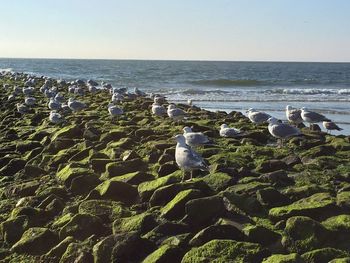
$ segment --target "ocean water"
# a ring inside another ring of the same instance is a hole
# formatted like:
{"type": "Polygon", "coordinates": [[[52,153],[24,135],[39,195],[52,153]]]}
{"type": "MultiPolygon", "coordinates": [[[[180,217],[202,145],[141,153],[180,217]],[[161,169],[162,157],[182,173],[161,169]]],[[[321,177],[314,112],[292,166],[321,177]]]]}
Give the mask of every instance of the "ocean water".
{"type": "Polygon", "coordinates": [[[186,102],[188,98],[193,100],[195,105],[209,110],[244,111],[251,107],[267,112],[280,119],[286,119],[284,111],[286,105],[291,105],[297,107],[306,107],[326,115],[345,130],[336,134],[350,134],[350,63],[308,63],[286,62],[229,62],[185,61],[148,61],[126,60],[93,60],[59,59],[0,59],[0,69],[4,69],[71,80],[78,79],[92,79],[99,82],[106,81],[117,87],[139,88],[144,91],[164,94],[172,102],[186,102]]]}

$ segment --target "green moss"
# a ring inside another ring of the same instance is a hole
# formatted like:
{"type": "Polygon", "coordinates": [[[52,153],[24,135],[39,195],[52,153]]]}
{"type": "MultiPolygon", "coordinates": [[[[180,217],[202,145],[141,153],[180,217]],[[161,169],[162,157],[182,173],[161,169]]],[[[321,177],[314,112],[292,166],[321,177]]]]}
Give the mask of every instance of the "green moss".
{"type": "Polygon", "coordinates": [[[160,247],[148,256],[141,262],[146,263],[152,263],[171,262],[175,262],[176,258],[180,257],[179,256],[178,250],[176,247],[169,245],[165,244],[160,247]]]}
{"type": "Polygon", "coordinates": [[[343,214],[345,215],[340,215],[329,218],[321,223],[327,228],[333,231],[339,231],[343,233],[346,232],[346,233],[350,233],[350,215],[347,215],[343,214]]]}
{"type": "Polygon", "coordinates": [[[323,248],[321,249],[317,249],[303,254],[302,257],[307,263],[327,263],[331,260],[337,258],[346,257],[350,255],[342,250],[338,250],[333,248],[323,248]]]}
{"type": "Polygon", "coordinates": [[[138,190],[141,197],[146,199],[150,198],[153,192],[157,189],[163,186],[174,183],[180,182],[182,178],[182,173],[181,171],[177,171],[169,175],[150,181],[142,183],[138,186],[138,190]]]}
{"type": "Polygon", "coordinates": [[[297,253],[293,253],[291,254],[286,254],[288,255],[280,254],[275,254],[269,257],[262,262],[265,263],[304,263],[304,261],[297,253]]]}
{"type": "Polygon", "coordinates": [[[188,190],[184,190],[180,192],[169,202],[161,209],[162,216],[168,219],[179,219],[184,216],[185,210],[185,203],[192,199],[194,199],[200,197],[201,193],[199,190],[194,189],[190,189],[188,190]]]}
{"type": "Polygon", "coordinates": [[[203,180],[213,191],[217,192],[226,188],[232,183],[232,177],[231,177],[225,173],[224,173],[218,172],[220,173],[214,173],[207,175],[200,179],[201,180],[203,180]]]}
{"type": "Polygon", "coordinates": [[[314,218],[318,218],[318,217],[326,215],[327,212],[332,212],[336,209],[335,202],[335,198],[328,193],[318,193],[309,197],[302,199],[291,204],[286,206],[279,207],[273,208],[269,210],[269,216],[275,220],[279,220],[288,218],[292,216],[308,216],[314,218]]]}
{"type": "Polygon", "coordinates": [[[213,240],[197,248],[193,248],[188,252],[184,256],[181,262],[184,263],[207,262],[222,263],[228,262],[247,263],[259,262],[267,255],[258,244],[251,243],[245,242],[239,242],[232,240],[213,240]]]}
{"type": "Polygon", "coordinates": [[[65,225],[67,223],[72,219],[73,215],[72,213],[69,213],[65,214],[59,217],[53,222],[52,227],[56,228],[61,227],[65,225]]]}
{"type": "Polygon", "coordinates": [[[146,212],[134,216],[118,219],[113,222],[113,233],[116,234],[120,232],[129,232],[134,231],[143,232],[151,230],[156,224],[153,214],[146,212]]]}
{"type": "Polygon", "coordinates": [[[234,192],[238,194],[255,194],[258,190],[266,188],[272,186],[268,183],[265,183],[257,181],[251,181],[251,182],[243,184],[240,184],[240,183],[230,187],[226,190],[233,192],[234,192]]]}
{"type": "Polygon", "coordinates": [[[337,205],[345,209],[349,210],[350,208],[350,191],[344,191],[337,194],[337,205]]]}

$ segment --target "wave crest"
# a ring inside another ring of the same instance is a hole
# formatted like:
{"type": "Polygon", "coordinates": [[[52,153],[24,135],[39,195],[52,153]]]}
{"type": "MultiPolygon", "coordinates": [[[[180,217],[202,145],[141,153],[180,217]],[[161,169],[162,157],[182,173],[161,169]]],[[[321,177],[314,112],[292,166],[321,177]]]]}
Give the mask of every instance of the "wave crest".
{"type": "Polygon", "coordinates": [[[264,83],[265,82],[253,79],[209,79],[207,80],[203,80],[189,81],[189,83],[193,85],[210,86],[220,86],[224,87],[233,86],[252,86],[263,85],[264,83]]]}

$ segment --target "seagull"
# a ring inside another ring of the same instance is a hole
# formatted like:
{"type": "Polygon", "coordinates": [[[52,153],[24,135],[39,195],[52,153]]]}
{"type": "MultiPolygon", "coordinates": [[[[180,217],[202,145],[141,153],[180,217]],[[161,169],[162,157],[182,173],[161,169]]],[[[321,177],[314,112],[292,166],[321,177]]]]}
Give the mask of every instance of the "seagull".
{"type": "Polygon", "coordinates": [[[192,106],[193,104],[193,100],[192,99],[188,99],[187,102],[189,106],[192,106]]]}
{"type": "Polygon", "coordinates": [[[57,93],[54,98],[55,100],[56,101],[62,103],[66,100],[65,99],[63,95],[59,93],[57,93]]]}
{"type": "Polygon", "coordinates": [[[282,147],[283,145],[283,140],[293,136],[297,136],[302,134],[300,130],[297,128],[288,124],[279,122],[276,118],[272,117],[267,120],[268,124],[269,122],[268,129],[271,135],[282,140],[281,141],[282,147]]]}
{"type": "Polygon", "coordinates": [[[112,101],[113,103],[117,103],[121,102],[124,98],[124,96],[122,94],[118,93],[114,93],[112,96],[112,101]]]}
{"type": "Polygon", "coordinates": [[[80,96],[84,96],[85,95],[85,91],[84,88],[79,86],[80,87],[76,87],[74,90],[74,94],[76,94],[80,96]]]}
{"type": "Polygon", "coordinates": [[[153,99],[154,103],[159,104],[165,103],[166,101],[166,97],[165,97],[161,95],[155,94],[157,95],[154,95],[153,99]]]}
{"type": "Polygon", "coordinates": [[[287,105],[286,108],[286,115],[287,119],[290,123],[299,124],[303,122],[303,120],[301,116],[301,111],[300,109],[296,109],[289,105],[287,105]]]}
{"type": "Polygon", "coordinates": [[[96,93],[97,91],[97,90],[96,86],[92,85],[89,85],[88,88],[89,92],[92,93],[96,93]]]}
{"type": "Polygon", "coordinates": [[[157,103],[153,103],[152,106],[152,113],[155,115],[159,116],[163,116],[167,114],[166,108],[164,106],[160,105],[157,103]]]}
{"type": "Polygon", "coordinates": [[[17,103],[16,105],[17,109],[17,110],[19,113],[24,114],[27,112],[28,112],[29,108],[24,104],[17,103]]]}
{"type": "Polygon", "coordinates": [[[58,124],[64,121],[64,120],[61,115],[61,114],[54,112],[56,111],[51,111],[49,117],[49,119],[51,123],[58,124]]]}
{"type": "Polygon", "coordinates": [[[167,113],[169,117],[175,120],[179,120],[178,121],[183,119],[185,114],[185,113],[182,109],[176,108],[177,107],[173,104],[169,104],[171,105],[168,105],[167,113]]]}
{"type": "Polygon", "coordinates": [[[175,158],[176,162],[180,169],[182,169],[184,172],[183,176],[182,181],[184,181],[186,172],[189,171],[191,172],[191,180],[192,178],[192,171],[195,170],[209,171],[209,169],[208,165],[204,162],[203,158],[199,155],[186,144],[186,140],[184,136],[180,134],[175,136],[177,143],[175,151],[175,158]]]}
{"type": "Polygon", "coordinates": [[[20,87],[16,86],[14,86],[13,91],[16,95],[20,94],[22,91],[22,89],[20,87]]]}
{"type": "Polygon", "coordinates": [[[310,126],[313,123],[318,123],[324,121],[331,121],[323,115],[316,112],[310,111],[306,108],[304,107],[302,108],[301,109],[301,116],[303,120],[304,121],[310,123],[310,126]]]}
{"type": "Polygon", "coordinates": [[[331,133],[332,130],[337,130],[339,131],[344,130],[338,126],[338,125],[331,121],[323,121],[323,123],[322,123],[324,128],[331,133]]]}
{"type": "Polygon", "coordinates": [[[16,96],[15,98],[15,93],[14,92],[8,96],[8,101],[12,101],[15,100],[16,96]]]}
{"type": "Polygon", "coordinates": [[[74,93],[75,91],[76,86],[74,85],[72,85],[68,87],[68,92],[70,93],[74,93]]]}
{"type": "Polygon", "coordinates": [[[48,104],[48,108],[51,110],[59,110],[61,108],[61,104],[53,98],[50,98],[50,100],[48,104]]]}
{"type": "Polygon", "coordinates": [[[138,96],[146,96],[146,93],[140,90],[136,87],[134,89],[134,93],[138,96]]]}
{"type": "Polygon", "coordinates": [[[45,84],[40,87],[40,92],[45,93],[45,91],[49,89],[49,87],[45,84]]]}
{"type": "Polygon", "coordinates": [[[24,87],[23,86],[22,92],[23,90],[23,94],[29,96],[27,95],[31,95],[34,91],[34,88],[32,87],[26,87],[28,88],[24,87]]]}
{"type": "Polygon", "coordinates": [[[267,121],[271,116],[268,114],[264,112],[260,112],[252,108],[251,108],[247,110],[248,116],[248,117],[253,123],[260,124],[267,121]]]}
{"type": "Polygon", "coordinates": [[[191,128],[186,126],[186,127],[183,128],[183,135],[185,138],[187,146],[188,145],[192,146],[192,147],[208,143],[209,141],[208,137],[202,133],[200,132],[193,132],[191,128]]]}
{"type": "Polygon", "coordinates": [[[69,98],[68,102],[68,106],[73,112],[77,112],[82,110],[86,108],[87,107],[86,104],[77,100],[72,99],[74,98],[69,98]]]}
{"type": "Polygon", "coordinates": [[[114,119],[114,117],[122,115],[124,113],[123,109],[120,108],[112,103],[111,102],[108,106],[108,111],[112,118],[113,121],[114,119]]]}
{"type": "Polygon", "coordinates": [[[228,125],[227,124],[223,124],[220,126],[220,130],[219,132],[221,137],[234,137],[240,133],[241,131],[238,129],[228,127],[228,125]]]}
{"type": "Polygon", "coordinates": [[[25,97],[25,104],[29,106],[31,106],[35,104],[36,100],[34,97],[25,97]]]}

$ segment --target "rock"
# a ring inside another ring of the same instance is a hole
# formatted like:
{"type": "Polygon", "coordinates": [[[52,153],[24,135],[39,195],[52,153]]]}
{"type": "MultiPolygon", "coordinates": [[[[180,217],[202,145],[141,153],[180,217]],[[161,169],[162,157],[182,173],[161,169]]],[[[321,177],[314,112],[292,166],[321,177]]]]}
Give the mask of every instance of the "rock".
{"type": "Polygon", "coordinates": [[[293,253],[289,254],[285,254],[287,255],[281,254],[275,254],[269,257],[262,262],[263,263],[306,263],[301,257],[301,256],[296,253],[293,253]]]}
{"type": "Polygon", "coordinates": [[[72,236],[74,238],[79,240],[83,240],[94,234],[97,235],[102,235],[106,232],[106,228],[103,224],[101,219],[95,216],[87,214],[75,214],[69,221],[69,222],[64,225],[61,229],[59,233],[60,239],[63,239],[68,236],[72,236]]]}
{"type": "Polygon", "coordinates": [[[75,242],[75,240],[73,237],[69,236],[67,237],[45,254],[45,257],[53,260],[58,261],[64,253],[66,250],[69,244],[75,242]]]}
{"type": "Polygon", "coordinates": [[[79,263],[93,263],[93,257],[90,252],[88,248],[85,247],[81,244],[73,242],[69,244],[66,250],[62,256],[59,262],[62,263],[72,263],[70,262],[79,263]]]}
{"type": "Polygon", "coordinates": [[[154,191],[163,186],[168,185],[174,183],[180,182],[182,178],[182,174],[181,171],[177,171],[169,175],[150,181],[142,183],[138,186],[138,191],[142,199],[143,200],[147,200],[150,198],[154,191]]]}
{"type": "Polygon", "coordinates": [[[199,231],[190,241],[189,244],[190,246],[194,246],[196,247],[201,246],[211,240],[217,239],[217,240],[221,239],[225,239],[229,240],[230,239],[238,241],[242,241],[244,240],[244,236],[242,232],[235,227],[231,225],[212,225],[199,231]]]}
{"type": "Polygon", "coordinates": [[[140,159],[136,158],[136,159],[129,160],[124,162],[108,163],[106,166],[106,172],[102,175],[103,179],[109,179],[114,177],[123,175],[134,172],[143,171],[146,169],[146,164],[140,159]]]}
{"type": "Polygon", "coordinates": [[[149,205],[152,206],[162,206],[169,202],[170,201],[181,191],[191,189],[195,189],[200,190],[202,194],[206,195],[210,195],[212,193],[211,190],[205,182],[201,180],[197,181],[190,181],[172,184],[161,187],[158,188],[152,195],[149,201],[149,205]]]}
{"type": "Polygon", "coordinates": [[[269,182],[276,185],[277,186],[286,186],[294,184],[294,180],[288,176],[287,172],[284,170],[280,170],[272,172],[263,174],[259,177],[263,180],[267,182],[269,182]]]}
{"type": "Polygon", "coordinates": [[[22,154],[23,154],[28,151],[30,151],[36,148],[41,147],[42,147],[41,143],[36,141],[24,141],[22,142],[18,142],[16,145],[16,150],[22,154]]]}
{"type": "Polygon", "coordinates": [[[220,173],[215,173],[209,174],[201,178],[214,192],[217,192],[222,190],[226,188],[233,183],[233,178],[228,175],[225,173],[218,172],[220,173]]]}
{"type": "Polygon", "coordinates": [[[308,217],[296,216],[297,217],[292,217],[287,220],[285,229],[284,230],[284,235],[282,241],[283,246],[287,249],[292,252],[304,253],[310,250],[326,246],[328,242],[332,242],[331,232],[329,231],[318,222],[308,217]]]}
{"type": "Polygon", "coordinates": [[[161,166],[162,165],[168,162],[174,162],[175,160],[175,159],[174,155],[166,154],[164,154],[160,156],[158,160],[158,162],[161,166]]]}
{"type": "Polygon", "coordinates": [[[350,215],[346,215],[344,214],[345,215],[340,215],[328,218],[328,219],[322,222],[322,225],[329,229],[329,230],[338,232],[337,235],[341,235],[343,234],[348,235],[350,232],[350,215]]]}
{"type": "Polygon", "coordinates": [[[17,253],[24,253],[34,255],[39,255],[48,252],[52,247],[58,243],[58,235],[46,228],[33,227],[35,228],[30,228],[24,232],[20,240],[12,246],[12,250],[17,253]]]}
{"type": "Polygon", "coordinates": [[[88,198],[91,199],[102,199],[115,201],[119,201],[127,204],[131,204],[136,202],[138,198],[138,193],[137,188],[127,183],[121,182],[114,178],[112,178],[102,183],[95,188],[90,194],[88,198]]]}
{"type": "Polygon", "coordinates": [[[158,173],[159,178],[160,177],[168,175],[178,170],[179,169],[176,163],[174,162],[168,162],[170,163],[166,163],[160,166],[157,173],[158,173]]]}
{"type": "Polygon", "coordinates": [[[300,158],[298,156],[294,155],[290,155],[286,157],[281,160],[286,163],[287,166],[292,167],[297,164],[300,164],[301,162],[300,158]]]}
{"type": "Polygon", "coordinates": [[[289,205],[280,207],[273,208],[269,210],[269,215],[273,220],[277,220],[286,219],[293,216],[308,216],[312,218],[317,219],[331,215],[337,213],[338,209],[335,204],[335,198],[328,193],[318,193],[311,196],[297,201],[289,205]]]}
{"type": "Polygon", "coordinates": [[[145,258],[142,262],[143,263],[160,263],[177,262],[182,259],[181,258],[181,253],[179,248],[175,246],[166,244],[161,246],[156,250],[145,258]]]}
{"type": "Polygon", "coordinates": [[[302,257],[306,262],[311,263],[327,263],[336,258],[348,257],[349,255],[350,254],[344,251],[332,248],[326,247],[328,248],[323,248],[314,250],[303,254],[302,257]]]}
{"type": "Polygon", "coordinates": [[[111,235],[105,238],[104,238],[100,241],[94,245],[93,250],[94,263],[110,263],[111,261],[112,254],[112,250],[116,242],[115,240],[115,236],[111,235]]]}
{"type": "Polygon", "coordinates": [[[252,243],[244,242],[239,242],[232,240],[212,240],[202,246],[195,248],[193,248],[185,254],[181,262],[183,263],[198,262],[245,262],[250,263],[261,262],[263,258],[269,255],[260,245],[252,243]]]}
{"type": "Polygon", "coordinates": [[[163,241],[166,237],[171,237],[173,236],[190,232],[190,227],[187,225],[182,223],[178,223],[166,221],[161,223],[149,232],[142,237],[145,238],[149,240],[154,243],[158,244],[158,243],[163,241]]]}
{"type": "Polygon", "coordinates": [[[130,216],[130,214],[129,210],[122,205],[122,203],[109,200],[86,200],[81,202],[79,206],[79,210],[78,210],[80,214],[90,214],[99,217],[104,222],[108,221],[111,222],[119,218],[130,216]]]}
{"type": "Polygon", "coordinates": [[[274,171],[287,169],[287,167],[286,163],[280,160],[266,160],[268,161],[264,161],[261,163],[256,167],[256,171],[259,172],[263,173],[272,172],[274,171]]]}
{"type": "Polygon", "coordinates": [[[15,158],[11,160],[7,165],[0,169],[0,176],[12,176],[18,172],[19,171],[23,169],[27,161],[20,159],[15,158]]]}
{"type": "Polygon", "coordinates": [[[81,138],[83,134],[83,130],[78,126],[74,125],[70,125],[60,129],[60,130],[55,133],[51,139],[53,142],[55,139],[66,138],[72,139],[81,138]]]}
{"type": "Polygon", "coordinates": [[[264,246],[268,246],[276,242],[281,239],[281,236],[277,233],[269,229],[262,226],[256,225],[249,225],[244,227],[243,231],[247,238],[248,242],[258,243],[264,246]]]}
{"type": "Polygon", "coordinates": [[[140,237],[137,232],[127,232],[129,233],[120,234],[115,236],[116,243],[112,251],[112,258],[111,262],[139,262],[152,252],[155,248],[153,244],[149,241],[140,237]],[[137,253],[134,252],[137,251],[137,253]]]}
{"type": "Polygon", "coordinates": [[[282,194],[274,188],[271,187],[267,188],[261,189],[256,192],[257,198],[257,199],[262,205],[270,207],[282,206],[287,205],[291,203],[290,199],[286,196],[282,194]]]}
{"type": "Polygon", "coordinates": [[[230,189],[228,189],[222,193],[225,206],[228,211],[233,211],[238,209],[252,215],[262,216],[265,212],[262,206],[258,201],[256,198],[251,197],[244,194],[239,194],[235,192],[230,189]]]}
{"type": "Polygon", "coordinates": [[[126,232],[136,231],[141,233],[145,233],[149,231],[154,228],[157,224],[154,215],[148,212],[145,212],[140,214],[115,220],[113,223],[113,233],[116,234],[123,232],[128,233],[126,232]]]}
{"type": "Polygon", "coordinates": [[[350,211],[350,191],[344,191],[337,194],[337,200],[336,198],[337,205],[344,209],[346,211],[350,211]]]}
{"type": "Polygon", "coordinates": [[[22,215],[22,216],[15,217],[14,219],[9,219],[5,221],[0,224],[0,233],[2,238],[5,242],[9,244],[13,244],[19,240],[24,232],[28,227],[28,220],[27,216],[22,215]]]}
{"type": "Polygon", "coordinates": [[[188,201],[185,205],[186,217],[184,220],[193,227],[197,228],[201,226],[212,222],[221,216],[225,212],[225,208],[223,202],[222,197],[218,196],[210,196],[212,197],[199,198],[188,201]]]}

